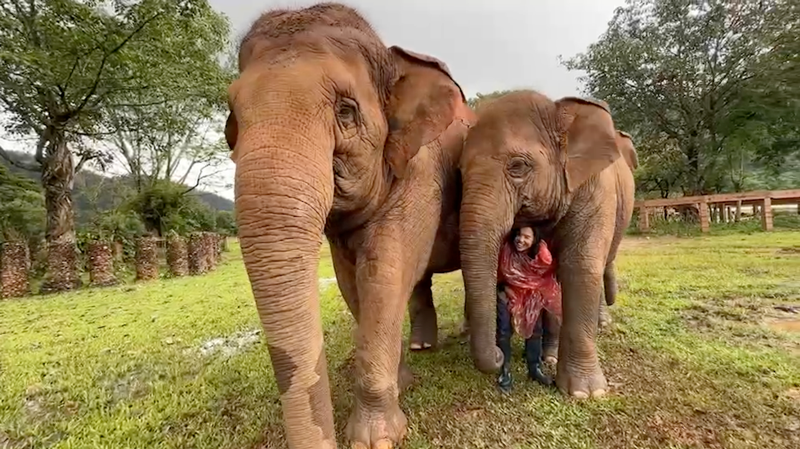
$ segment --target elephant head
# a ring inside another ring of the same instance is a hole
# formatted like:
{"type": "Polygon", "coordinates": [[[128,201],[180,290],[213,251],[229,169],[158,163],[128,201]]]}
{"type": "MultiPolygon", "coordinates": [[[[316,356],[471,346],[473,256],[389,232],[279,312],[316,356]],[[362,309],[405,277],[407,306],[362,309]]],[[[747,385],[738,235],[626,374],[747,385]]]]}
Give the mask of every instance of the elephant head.
{"type": "Polygon", "coordinates": [[[616,142],[617,135],[607,105],[601,102],[569,97],[554,102],[541,94],[531,91],[516,91],[481,106],[477,112],[478,122],[470,131],[466,139],[460,165],[463,187],[463,193],[460,215],[460,250],[473,357],[479,370],[490,372],[497,368],[495,341],[495,296],[498,254],[502,240],[515,223],[547,228],[564,216],[572,198],[584,184],[591,183],[594,175],[607,167],[621,155],[616,142]]]}
{"type": "Polygon", "coordinates": [[[364,224],[386,200],[393,179],[404,176],[407,165],[421,147],[438,137],[453,120],[457,108],[463,107],[465,97],[440,60],[395,47],[387,48],[365,20],[354,9],[334,3],[324,3],[303,9],[270,11],[257,20],[242,41],[239,54],[239,77],[229,86],[229,115],[225,133],[236,166],[235,181],[236,212],[243,256],[265,335],[283,406],[289,447],[334,447],[335,438],[319,306],[317,269],[323,232],[333,239],[364,224]]]}

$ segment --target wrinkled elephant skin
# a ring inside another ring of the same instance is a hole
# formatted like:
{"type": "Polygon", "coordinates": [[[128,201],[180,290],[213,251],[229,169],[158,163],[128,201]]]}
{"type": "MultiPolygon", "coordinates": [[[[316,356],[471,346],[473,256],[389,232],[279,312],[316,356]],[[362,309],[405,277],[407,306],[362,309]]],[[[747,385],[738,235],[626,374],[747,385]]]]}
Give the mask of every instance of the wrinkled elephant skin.
{"type": "Polygon", "coordinates": [[[614,261],[622,236],[630,221],[633,207],[634,183],[632,171],[637,165],[636,153],[629,136],[616,130],[607,105],[601,102],[571,97],[553,101],[534,91],[515,91],[482,105],[477,111],[478,123],[469,132],[464,146],[460,165],[463,187],[460,220],[460,246],[473,353],[477,363],[491,363],[495,328],[493,315],[498,253],[501,241],[514,225],[530,225],[539,228],[550,242],[559,267],[558,274],[563,293],[563,320],[558,341],[543,342],[546,362],[557,362],[557,386],[576,398],[600,397],[607,391],[607,383],[599,364],[595,344],[598,322],[602,298],[608,306],[614,303],[616,291],[614,261]]]}
{"type": "Polygon", "coordinates": [[[402,323],[410,296],[412,325],[422,340],[435,338],[435,311],[431,303],[430,275],[459,269],[458,208],[461,192],[458,163],[466,132],[475,119],[461,91],[442,61],[397,47],[387,48],[365,20],[350,7],[326,2],[303,9],[270,11],[257,20],[242,41],[239,56],[239,77],[229,87],[230,114],[225,133],[236,166],[235,187],[237,217],[242,253],[265,334],[280,394],[288,444],[291,449],[337,447],[317,287],[317,270],[322,234],[328,238],[339,288],[356,321],[354,375],[355,404],[346,431],[352,446],[373,449],[396,446],[406,433],[407,421],[398,403],[401,386],[411,381],[402,359],[402,323]]]}

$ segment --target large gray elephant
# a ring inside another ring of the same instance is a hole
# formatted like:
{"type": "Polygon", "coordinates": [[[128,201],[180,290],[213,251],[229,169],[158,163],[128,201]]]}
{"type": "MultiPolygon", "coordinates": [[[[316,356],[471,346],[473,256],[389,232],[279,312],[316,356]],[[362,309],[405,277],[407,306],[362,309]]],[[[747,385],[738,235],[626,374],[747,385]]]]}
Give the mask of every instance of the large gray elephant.
{"type": "Polygon", "coordinates": [[[563,320],[558,347],[557,386],[575,397],[601,396],[607,391],[607,383],[598,361],[595,344],[600,301],[604,289],[607,304],[613,303],[615,294],[614,261],[623,234],[631,219],[634,196],[632,169],[636,166],[636,153],[629,139],[616,130],[606,103],[576,98],[564,98],[555,102],[534,91],[515,91],[478,108],[478,124],[469,131],[464,147],[460,166],[463,186],[460,221],[460,249],[473,354],[479,369],[493,371],[496,363],[495,328],[495,295],[498,252],[503,238],[515,224],[537,226],[551,244],[563,290],[563,320]]]}
{"type": "Polygon", "coordinates": [[[239,54],[239,76],[229,88],[230,113],[225,132],[236,165],[235,184],[236,210],[243,256],[265,335],[281,398],[287,439],[290,448],[334,448],[336,443],[318,294],[317,270],[323,233],[329,241],[338,284],[358,326],[355,335],[355,404],[347,428],[348,439],[358,448],[390,448],[404,437],[408,423],[399,406],[402,336],[402,324],[409,297],[413,296],[412,324],[417,335],[435,339],[436,319],[431,300],[431,274],[459,269],[458,234],[458,207],[461,191],[458,168],[464,137],[475,118],[444,62],[396,47],[387,48],[365,20],[354,9],[330,2],[301,9],[270,11],[257,20],[242,41],[239,54]]]}

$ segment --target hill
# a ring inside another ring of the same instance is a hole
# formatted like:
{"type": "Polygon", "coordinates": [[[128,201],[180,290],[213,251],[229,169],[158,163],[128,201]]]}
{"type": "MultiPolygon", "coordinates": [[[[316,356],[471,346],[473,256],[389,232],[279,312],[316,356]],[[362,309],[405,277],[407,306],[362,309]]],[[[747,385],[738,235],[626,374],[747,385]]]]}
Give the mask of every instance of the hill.
{"type": "MultiPolygon", "coordinates": [[[[130,184],[131,180],[123,176],[116,176],[112,177],[87,170],[82,170],[76,176],[73,191],[73,200],[75,205],[77,217],[79,221],[88,214],[92,212],[96,207],[100,209],[108,209],[117,203],[120,193],[130,184]]],[[[201,201],[213,209],[221,211],[233,211],[234,205],[233,201],[213,193],[198,190],[192,193],[197,196],[201,201]]],[[[8,168],[11,172],[40,182],[40,177],[38,173],[28,171],[12,166],[4,159],[0,157],[0,163],[8,168]]],[[[11,156],[20,161],[33,161],[32,155],[24,153],[9,151],[11,156]]]]}

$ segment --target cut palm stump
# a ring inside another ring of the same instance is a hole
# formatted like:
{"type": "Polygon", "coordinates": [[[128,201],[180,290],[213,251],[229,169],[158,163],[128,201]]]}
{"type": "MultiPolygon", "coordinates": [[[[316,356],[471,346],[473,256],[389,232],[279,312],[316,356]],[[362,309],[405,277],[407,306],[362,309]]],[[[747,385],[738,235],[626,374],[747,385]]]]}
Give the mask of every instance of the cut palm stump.
{"type": "Polygon", "coordinates": [[[111,286],[117,284],[117,279],[114,273],[114,258],[113,247],[109,242],[97,241],[89,243],[87,248],[90,278],[90,285],[97,287],[111,286]]]}
{"type": "Polygon", "coordinates": [[[21,242],[5,242],[0,249],[2,253],[0,257],[0,298],[12,298],[25,296],[29,294],[30,288],[28,277],[29,261],[29,255],[27,243],[21,242]]]}
{"type": "Polygon", "coordinates": [[[137,240],[136,255],[136,280],[139,281],[158,279],[158,240],[154,237],[143,237],[137,240]]]}

